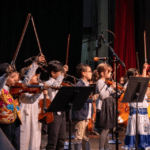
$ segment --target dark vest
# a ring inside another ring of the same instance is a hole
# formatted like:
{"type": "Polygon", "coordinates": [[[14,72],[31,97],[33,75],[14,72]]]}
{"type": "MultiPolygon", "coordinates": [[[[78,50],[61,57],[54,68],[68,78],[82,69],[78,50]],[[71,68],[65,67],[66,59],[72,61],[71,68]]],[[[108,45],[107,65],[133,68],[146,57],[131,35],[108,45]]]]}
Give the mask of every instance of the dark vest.
{"type": "MultiPolygon", "coordinates": [[[[89,103],[92,103],[92,99],[90,98],[88,98],[86,102],[84,104],[81,110],[77,111],[74,111],[73,114],[73,118],[74,120],[79,121],[86,120],[88,116],[89,108],[89,103]]],[[[85,86],[85,84],[81,79],[77,82],[76,86],[85,86]]]]}

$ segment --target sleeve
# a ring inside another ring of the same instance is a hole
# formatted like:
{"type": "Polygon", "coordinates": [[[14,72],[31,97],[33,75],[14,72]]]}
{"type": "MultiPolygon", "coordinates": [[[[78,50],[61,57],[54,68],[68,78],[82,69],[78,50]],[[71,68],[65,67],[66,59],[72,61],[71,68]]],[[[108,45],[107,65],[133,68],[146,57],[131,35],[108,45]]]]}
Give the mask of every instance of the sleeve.
{"type": "Polygon", "coordinates": [[[97,90],[96,94],[97,92],[100,96],[100,99],[103,100],[108,97],[113,93],[113,88],[109,87],[109,89],[107,85],[106,87],[106,84],[101,82],[98,82],[96,86],[97,90]]]}
{"type": "Polygon", "coordinates": [[[31,79],[35,73],[38,67],[38,65],[34,62],[28,72],[24,79],[23,83],[27,85],[28,85],[31,79]]]}
{"type": "Polygon", "coordinates": [[[92,98],[88,98],[86,102],[87,103],[92,103],[93,102],[92,98]]]}
{"type": "Polygon", "coordinates": [[[39,99],[43,99],[44,97],[43,98],[43,94],[40,93],[34,94],[25,93],[23,94],[20,96],[19,95],[19,100],[21,103],[30,104],[34,103],[35,101],[39,99]]]}
{"type": "Polygon", "coordinates": [[[56,87],[60,86],[64,78],[65,77],[61,75],[60,74],[56,80],[52,78],[50,79],[52,80],[47,81],[46,84],[48,84],[50,86],[56,86],[56,87]]]}
{"type": "Polygon", "coordinates": [[[7,74],[4,74],[4,75],[0,77],[0,93],[1,95],[1,91],[4,87],[4,86],[6,83],[8,77],[4,76],[7,74]]]}
{"type": "Polygon", "coordinates": [[[59,75],[57,79],[53,82],[53,86],[60,86],[64,78],[64,76],[60,75],[59,75]]]}

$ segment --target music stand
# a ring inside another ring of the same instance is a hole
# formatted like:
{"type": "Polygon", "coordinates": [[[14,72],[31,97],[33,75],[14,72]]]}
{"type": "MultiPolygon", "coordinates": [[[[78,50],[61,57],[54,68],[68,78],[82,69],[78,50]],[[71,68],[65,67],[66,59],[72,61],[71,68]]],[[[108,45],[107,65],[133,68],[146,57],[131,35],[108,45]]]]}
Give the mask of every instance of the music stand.
{"type": "Polygon", "coordinates": [[[15,149],[8,138],[7,137],[4,133],[0,127],[0,149],[3,150],[15,150],[15,149]]]}
{"type": "Polygon", "coordinates": [[[72,110],[76,111],[81,109],[86,101],[93,90],[94,87],[80,87],[74,86],[76,87],[69,87],[65,86],[61,88],[60,89],[50,105],[47,111],[48,112],[66,111],[70,110],[69,111],[69,150],[71,150],[71,132],[72,116],[72,110]]]}
{"type": "Polygon", "coordinates": [[[128,85],[126,90],[125,93],[124,97],[122,101],[124,103],[136,103],[136,150],[138,150],[138,135],[137,131],[138,127],[138,102],[143,102],[144,97],[149,83],[150,78],[138,77],[130,77],[128,85]]]}

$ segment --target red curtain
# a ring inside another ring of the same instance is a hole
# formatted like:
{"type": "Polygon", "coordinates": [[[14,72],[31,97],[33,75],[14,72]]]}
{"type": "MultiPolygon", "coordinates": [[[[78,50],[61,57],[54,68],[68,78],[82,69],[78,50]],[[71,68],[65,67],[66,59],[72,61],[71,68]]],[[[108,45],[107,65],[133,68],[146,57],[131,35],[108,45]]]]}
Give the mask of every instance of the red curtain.
{"type": "MultiPolygon", "coordinates": [[[[115,34],[116,36],[114,44],[114,51],[125,64],[126,65],[126,69],[132,68],[136,68],[136,60],[135,45],[135,41],[134,24],[134,0],[116,0],[116,10],[115,27],[115,34]]],[[[125,74],[125,69],[120,65],[119,69],[117,71],[118,79],[125,74]]]]}

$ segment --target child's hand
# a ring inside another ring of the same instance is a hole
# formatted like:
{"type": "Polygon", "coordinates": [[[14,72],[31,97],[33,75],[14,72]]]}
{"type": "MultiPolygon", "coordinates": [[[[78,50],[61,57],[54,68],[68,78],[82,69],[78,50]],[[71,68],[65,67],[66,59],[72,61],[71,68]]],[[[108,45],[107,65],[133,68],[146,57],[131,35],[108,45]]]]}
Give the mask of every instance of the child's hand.
{"type": "Polygon", "coordinates": [[[39,62],[44,63],[46,61],[45,58],[45,57],[42,53],[38,58],[38,62],[41,63],[39,62]]]}
{"type": "Polygon", "coordinates": [[[146,93],[147,96],[150,96],[150,88],[148,86],[146,93]]]}
{"type": "Polygon", "coordinates": [[[92,96],[92,100],[95,101],[98,99],[99,95],[100,94],[96,94],[92,96]]]}
{"type": "Polygon", "coordinates": [[[42,92],[46,93],[47,89],[48,90],[50,86],[48,85],[44,82],[43,85],[44,83],[44,87],[40,90],[40,94],[42,92]]]}
{"type": "Polygon", "coordinates": [[[114,82],[111,86],[113,89],[116,88],[116,82],[114,82]]]}
{"type": "Polygon", "coordinates": [[[43,94],[46,94],[47,96],[47,92],[48,93],[46,89],[45,91],[44,89],[43,94]]]}
{"type": "Polygon", "coordinates": [[[147,69],[148,67],[148,63],[144,63],[143,68],[143,69],[147,69]]]}
{"type": "Polygon", "coordinates": [[[36,57],[35,61],[38,65],[38,63],[42,63],[46,62],[45,57],[43,54],[40,54],[40,56],[36,57]]]}
{"type": "Polygon", "coordinates": [[[64,65],[63,67],[65,72],[66,73],[69,69],[68,65],[64,65]]]}

